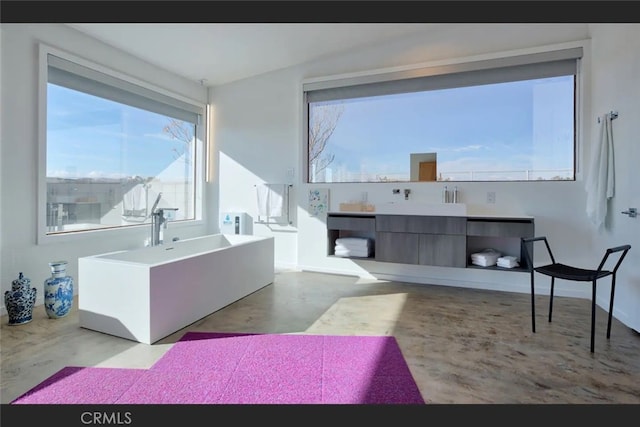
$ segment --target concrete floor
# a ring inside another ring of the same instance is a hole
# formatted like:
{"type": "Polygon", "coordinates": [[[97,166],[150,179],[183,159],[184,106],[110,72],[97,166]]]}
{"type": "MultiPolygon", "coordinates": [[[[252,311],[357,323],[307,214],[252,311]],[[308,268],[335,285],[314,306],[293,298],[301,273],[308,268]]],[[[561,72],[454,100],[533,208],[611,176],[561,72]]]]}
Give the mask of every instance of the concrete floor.
{"type": "Polygon", "coordinates": [[[2,317],[1,336],[1,403],[8,403],[65,366],[91,366],[149,368],[187,331],[211,331],[353,335],[395,335],[426,403],[435,404],[545,404],[640,403],[640,334],[614,319],[610,340],[606,339],[607,312],[597,307],[595,353],[589,352],[590,326],[590,300],[554,297],[553,322],[547,323],[548,296],[537,296],[537,333],[531,333],[530,296],[525,294],[360,279],[355,277],[307,272],[277,271],[274,283],[151,345],[143,344],[78,327],[77,301],[69,315],[60,319],[48,319],[43,306],[34,307],[34,320],[27,324],[9,326],[7,316],[2,317]]]}

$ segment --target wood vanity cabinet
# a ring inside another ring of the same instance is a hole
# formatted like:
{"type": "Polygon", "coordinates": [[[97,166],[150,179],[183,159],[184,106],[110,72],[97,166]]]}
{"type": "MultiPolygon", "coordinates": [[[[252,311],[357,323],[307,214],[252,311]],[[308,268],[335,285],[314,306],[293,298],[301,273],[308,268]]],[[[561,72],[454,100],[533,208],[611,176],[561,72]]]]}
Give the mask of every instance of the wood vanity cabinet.
{"type": "Polygon", "coordinates": [[[411,264],[419,264],[418,250],[419,246],[419,237],[417,234],[397,232],[392,232],[376,231],[376,252],[375,261],[411,264]]]}
{"type": "Polygon", "coordinates": [[[500,217],[470,217],[452,216],[365,214],[351,214],[329,213],[327,218],[328,238],[328,255],[332,255],[337,237],[354,236],[368,237],[375,243],[375,256],[368,258],[381,262],[450,267],[496,269],[507,271],[528,271],[522,257],[520,243],[522,237],[534,237],[534,218],[500,217]],[[492,247],[505,255],[517,256],[520,260],[520,266],[515,268],[489,267],[482,267],[471,264],[470,254],[492,247]]]}
{"type": "Polygon", "coordinates": [[[465,260],[466,250],[466,217],[460,217],[406,215],[376,215],[376,261],[452,267],[463,267],[467,264],[465,260]]]}

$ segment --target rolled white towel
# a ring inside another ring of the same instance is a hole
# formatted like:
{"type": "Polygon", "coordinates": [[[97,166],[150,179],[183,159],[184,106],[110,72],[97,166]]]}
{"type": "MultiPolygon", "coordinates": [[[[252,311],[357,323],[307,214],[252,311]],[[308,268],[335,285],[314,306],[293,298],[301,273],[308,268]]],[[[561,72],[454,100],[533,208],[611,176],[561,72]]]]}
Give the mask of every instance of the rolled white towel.
{"type": "Polygon", "coordinates": [[[336,239],[336,244],[348,248],[366,248],[370,246],[370,239],[361,237],[344,237],[336,239]]]}
{"type": "Polygon", "coordinates": [[[336,248],[333,253],[337,256],[346,257],[369,257],[371,253],[371,251],[367,249],[350,249],[348,250],[336,248]]]}
{"type": "Polygon", "coordinates": [[[490,260],[482,259],[473,259],[472,262],[472,264],[485,267],[490,266],[496,265],[496,262],[490,260]]]}
{"type": "Polygon", "coordinates": [[[493,249],[486,249],[480,252],[471,254],[470,256],[472,264],[482,266],[484,267],[496,265],[498,258],[503,254],[493,249]]]}
{"type": "Polygon", "coordinates": [[[336,249],[345,250],[360,250],[358,251],[366,250],[370,249],[371,246],[367,245],[350,245],[338,243],[335,246],[336,249]]]}
{"type": "Polygon", "coordinates": [[[497,263],[499,267],[509,268],[513,268],[519,266],[519,263],[517,258],[513,256],[505,256],[498,258],[497,263]]]}

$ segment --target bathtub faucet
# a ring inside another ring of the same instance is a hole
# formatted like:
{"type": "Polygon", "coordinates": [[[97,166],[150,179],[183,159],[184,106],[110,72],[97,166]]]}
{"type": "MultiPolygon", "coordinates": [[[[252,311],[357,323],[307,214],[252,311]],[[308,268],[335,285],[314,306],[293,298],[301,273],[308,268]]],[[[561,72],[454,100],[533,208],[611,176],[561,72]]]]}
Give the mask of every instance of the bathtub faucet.
{"type": "Polygon", "coordinates": [[[179,208],[157,208],[152,212],[151,235],[151,246],[155,246],[159,245],[163,243],[163,239],[161,237],[161,228],[167,229],[167,219],[164,215],[165,211],[177,211],[179,208]]]}

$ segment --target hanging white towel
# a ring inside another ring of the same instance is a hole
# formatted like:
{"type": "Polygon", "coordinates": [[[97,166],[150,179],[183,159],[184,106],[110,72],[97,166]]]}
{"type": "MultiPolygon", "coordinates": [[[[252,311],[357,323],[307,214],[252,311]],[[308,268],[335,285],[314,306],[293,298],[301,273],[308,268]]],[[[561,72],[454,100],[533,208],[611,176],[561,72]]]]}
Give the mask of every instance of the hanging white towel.
{"type": "Polygon", "coordinates": [[[285,189],[285,184],[269,184],[270,191],[269,192],[269,217],[281,217],[284,211],[285,189]]]}
{"type": "Polygon", "coordinates": [[[608,200],[614,196],[614,155],[613,148],[612,119],[610,114],[605,114],[601,119],[600,137],[591,152],[591,160],[586,181],[587,200],[586,213],[594,225],[598,228],[604,223],[607,213],[607,206],[608,200]]]}
{"type": "Polygon", "coordinates": [[[258,216],[263,216],[265,217],[269,215],[269,197],[270,189],[267,184],[260,184],[256,186],[257,198],[258,216]]]}
{"type": "Polygon", "coordinates": [[[256,185],[258,212],[258,216],[270,217],[274,218],[283,216],[286,190],[286,184],[261,184],[256,185]]]}
{"type": "Polygon", "coordinates": [[[147,213],[147,191],[143,184],[137,184],[126,193],[123,195],[123,206],[122,215],[126,217],[146,217],[147,213]]]}

